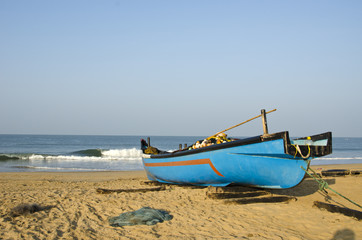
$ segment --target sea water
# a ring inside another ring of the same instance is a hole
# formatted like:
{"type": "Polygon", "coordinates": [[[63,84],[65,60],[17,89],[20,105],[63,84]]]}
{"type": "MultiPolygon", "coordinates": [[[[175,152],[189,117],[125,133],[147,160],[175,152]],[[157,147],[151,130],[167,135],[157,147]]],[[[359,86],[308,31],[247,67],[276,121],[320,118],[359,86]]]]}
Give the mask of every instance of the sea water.
{"type": "MultiPolygon", "coordinates": [[[[142,153],[140,149],[140,140],[145,136],[88,136],[82,135],[78,136],[68,135],[0,135],[0,172],[47,171],[116,171],[143,170],[142,161],[142,153]]],[[[174,150],[178,149],[179,143],[188,144],[193,143],[194,139],[201,139],[204,137],[178,137],[156,136],[151,138],[151,144],[161,149],[170,150],[174,150]]]]}
{"type": "MultiPolygon", "coordinates": [[[[142,154],[140,148],[140,140],[146,136],[87,136],[83,135],[79,136],[67,135],[0,135],[0,172],[18,172],[41,171],[118,171],[143,170],[142,161],[142,154]]],[[[312,165],[331,164],[339,164],[362,163],[362,138],[333,138],[333,154],[312,160],[312,165]]],[[[179,144],[192,144],[196,141],[205,138],[205,136],[155,136],[151,138],[151,145],[163,150],[175,150],[179,148],[179,144]]]]}

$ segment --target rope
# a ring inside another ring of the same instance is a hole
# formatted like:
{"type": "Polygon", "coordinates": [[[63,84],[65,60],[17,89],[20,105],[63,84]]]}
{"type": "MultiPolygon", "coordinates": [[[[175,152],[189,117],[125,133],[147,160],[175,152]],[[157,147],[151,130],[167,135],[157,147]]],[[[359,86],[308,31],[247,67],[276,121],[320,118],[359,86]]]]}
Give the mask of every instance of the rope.
{"type": "Polygon", "coordinates": [[[304,169],[302,165],[301,168],[311,177],[318,182],[319,186],[319,190],[323,191],[327,194],[329,193],[325,190],[328,189],[329,189],[338,195],[342,197],[360,208],[362,208],[362,206],[353,201],[346,197],[334,190],[330,187],[329,186],[327,182],[323,180],[320,176],[318,176],[314,170],[309,167],[308,166],[308,170],[304,169]],[[309,169],[312,173],[308,172],[309,169]],[[318,179],[315,177],[316,175],[318,178],[318,179]]]}
{"type": "MultiPolygon", "coordinates": [[[[259,115],[243,122],[228,128],[222,131],[218,132],[215,134],[205,139],[209,139],[216,136],[221,133],[225,132],[241,125],[253,120],[262,116],[263,115],[259,115]]],[[[274,109],[272,110],[265,113],[268,114],[277,110],[278,109],[274,109]]]]}
{"type": "Polygon", "coordinates": [[[294,158],[295,158],[298,152],[299,152],[299,153],[303,159],[306,159],[310,157],[311,152],[310,145],[306,145],[308,146],[308,154],[305,156],[303,156],[303,155],[299,146],[299,145],[294,144],[290,144],[296,148],[296,152],[294,156],[294,158]]]}

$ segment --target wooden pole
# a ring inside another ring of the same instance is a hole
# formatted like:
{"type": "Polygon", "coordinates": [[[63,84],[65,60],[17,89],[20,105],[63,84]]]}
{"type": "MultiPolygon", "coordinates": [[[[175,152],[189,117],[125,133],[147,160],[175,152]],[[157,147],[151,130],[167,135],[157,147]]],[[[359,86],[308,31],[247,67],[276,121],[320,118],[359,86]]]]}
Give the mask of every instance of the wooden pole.
{"type": "Polygon", "coordinates": [[[262,109],[261,112],[263,125],[264,135],[267,135],[268,133],[268,129],[266,115],[265,109],[262,109]]]}
{"type": "MultiPolygon", "coordinates": [[[[225,132],[241,125],[253,120],[262,116],[263,115],[259,115],[243,122],[233,126],[217,133],[207,138],[208,139],[214,137],[219,134],[225,132]]],[[[276,111],[278,109],[273,109],[273,110],[266,112],[266,114],[276,111]]]]}

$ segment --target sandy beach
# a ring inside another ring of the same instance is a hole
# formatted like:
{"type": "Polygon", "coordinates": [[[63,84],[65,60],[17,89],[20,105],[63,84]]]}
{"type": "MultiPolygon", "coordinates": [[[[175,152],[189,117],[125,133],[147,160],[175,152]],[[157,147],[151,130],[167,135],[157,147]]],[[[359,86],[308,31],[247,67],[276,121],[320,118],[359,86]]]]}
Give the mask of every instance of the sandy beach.
{"type": "MultiPolygon", "coordinates": [[[[0,184],[1,188],[0,199],[0,239],[324,239],[362,239],[362,222],[354,218],[338,213],[332,213],[313,206],[314,201],[321,201],[362,211],[330,190],[327,198],[320,190],[317,183],[311,178],[307,178],[295,188],[284,190],[263,191],[237,187],[221,188],[210,187],[200,188],[166,185],[163,191],[135,192],[116,192],[102,195],[95,190],[99,188],[110,189],[128,189],[155,188],[155,186],[145,184],[146,176],[142,170],[134,172],[82,172],[60,173],[42,172],[0,173],[0,184]],[[143,207],[166,210],[173,216],[172,220],[150,226],[144,225],[117,227],[110,226],[108,219],[130,211],[138,210],[143,207]],[[231,190],[235,192],[263,192],[264,196],[275,197],[287,197],[292,199],[286,202],[236,202],[227,194],[231,190]],[[25,203],[34,204],[49,208],[36,212],[14,217],[10,216],[10,209],[25,203]],[[221,193],[225,195],[224,199],[211,198],[221,193]]],[[[360,204],[362,197],[362,175],[349,175],[340,177],[325,177],[330,187],[360,204]]],[[[311,167],[317,171],[336,168],[362,170],[362,163],[352,165],[324,165],[311,167]]]]}

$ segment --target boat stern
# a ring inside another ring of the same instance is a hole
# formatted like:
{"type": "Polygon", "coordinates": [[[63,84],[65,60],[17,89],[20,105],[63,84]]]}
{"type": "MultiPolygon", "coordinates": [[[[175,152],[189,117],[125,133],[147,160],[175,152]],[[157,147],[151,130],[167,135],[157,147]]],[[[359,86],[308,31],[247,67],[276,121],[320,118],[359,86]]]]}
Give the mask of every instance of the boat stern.
{"type": "Polygon", "coordinates": [[[328,155],[332,153],[332,132],[327,132],[325,133],[319,134],[311,136],[300,138],[295,139],[290,141],[286,143],[286,153],[295,157],[301,157],[304,159],[311,159],[328,155]]]}

